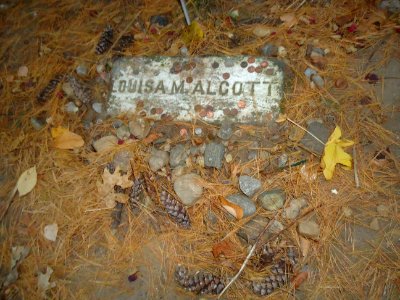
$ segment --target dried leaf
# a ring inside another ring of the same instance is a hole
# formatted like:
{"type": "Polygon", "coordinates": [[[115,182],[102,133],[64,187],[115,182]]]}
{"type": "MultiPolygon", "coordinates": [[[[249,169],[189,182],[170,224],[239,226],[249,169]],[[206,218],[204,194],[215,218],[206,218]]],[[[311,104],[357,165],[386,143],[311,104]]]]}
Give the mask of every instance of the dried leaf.
{"type": "Polygon", "coordinates": [[[334,171],[336,164],[340,164],[346,167],[350,168],[352,164],[352,159],[351,155],[345,152],[343,148],[353,145],[354,143],[353,141],[341,139],[341,134],[342,136],[341,130],[337,125],[334,131],[329,138],[325,146],[324,152],[324,156],[322,158],[321,165],[324,170],[323,171],[325,178],[328,180],[332,179],[334,171]]]}
{"type": "Polygon", "coordinates": [[[308,279],[309,272],[308,274],[307,270],[296,275],[294,279],[293,278],[292,283],[296,289],[297,288],[304,282],[304,281],[308,279]]]}
{"type": "Polygon", "coordinates": [[[300,247],[302,254],[303,257],[306,257],[308,255],[311,243],[309,239],[303,238],[305,237],[300,236],[300,247]]]}
{"type": "Polygon", "coordinates": [[[81,147],[84,145],[84,141],[80,135],[74,133],[69,131],[68,129],[62,127],[58,127],[56,128],[52,128],[51,130],[51,134],[54,140],[54,145],[56,148],[63,149],[72,149],[81,147]]]}
{"type": "Polygon", "coordinates": [[[183,33],[182,38],[182,40],[186,43],[184,44],[188,44],[193,41],[200,40],[204,38],[204,33],[199,23],[195,21],[193,21],[188,27],[188,29],[183,33]]]}
{"type": "Polygon", "coordinates": [[[230,202],[224,198],[221,198],[221,203],[224,209],[226,210],[238,220],[243,218],[243,209],[239,206],[230,202]]]}
{"type": "Polygon", "coordinates": [[[133,181],[129,179],[130,173],[123,175],[121,175],[119,167],[118,166],[112,175],[107,168],[105,168],[102,176],[103,182],[96,182],[97,186],[99,195],[104,202],[107,208],[115,208],[116,202],[125,203],[128,201],[128,195],[121,193],[115,193],[114,188],[115,185],[121,186],[123,189],[131,187],[133,185],[133,181]]]}
{"type": "Polygon", "coordinates": [[[285,122],[287,119],[287,115],[285,114],[279,114],[278,118],[275,120],[275,122],[280,123],[285,122]]]}
{"type": "MultiPolygon", "coordinates": [[[[30,252],[30,248],[29,247],[21,246],[15,246],[17,247],[12,247],[11,268],[11,270],[7,275],[5,279],[2,283],[4,287],[6,287],[12,284],[18,279],[19,275],[18,271],[18,267],[27,256],[30,252]]],[[[0,282],[0,286],[1,288],[1,284],[0,282]]]]}
{"type": "Polygon", "coordinates": [[[119,167],[117,167],[112,175],[107,168],[104,169],[102,177],[103,181],[103,184],[105,184],[110,187],[114,188],[114,185],[118,185],[122,187],[123,189],[131,187],[133,184],[132,180],[129,179],[130,174],[121,175],[119,167]]]}
{"type": "Polygon", "coordinates": [[[22,173],[17,182],[17,188],[20,197],[25,195],[29,193],[35,186],[37,182],[37,177],[36,166],[35,166],[31,168],[22,173]]]}
{"type": "Polygon", "coordinates": [[[152,143],[156,140],[163,136],[161,133],[153,133],[151,134],[147,137],[144,139],[143,140],[144,144],[148,144],[147,145],[152,143]]]}
{"type": "Polygon", "coordinates": [[[223,255],[226,257],[231,257],[235,256],[235,250],[236,246],[231,241],[227,240],[224,240],[214,245],[212,249],[212,253],[215,258],[217,258],[221,255],[223,255]]]}

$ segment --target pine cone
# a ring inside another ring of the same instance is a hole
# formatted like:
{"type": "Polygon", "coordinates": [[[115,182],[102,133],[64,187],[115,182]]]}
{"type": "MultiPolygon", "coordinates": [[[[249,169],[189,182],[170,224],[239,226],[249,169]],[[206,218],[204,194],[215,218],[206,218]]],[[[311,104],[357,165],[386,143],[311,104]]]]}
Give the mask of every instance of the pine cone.
{"type": "Polygon", "coordinates": [[[122,52],[127,48],[133,44],[134,40],[134,36],[130,34],[126,35],[123,35],[118,41],[113,49],[113,50],[118,52],[122,52]]]}
{"type": "Polygon", "coordinates": [[[165,208],[167,212],[173,220],[175,222],[180,226],[184,228],[189,228],[190,226],[190,221],[188,213],[184,206],[178,201],[171,196],[167,191],[162,191],[160,197],[160,199],[165,208]]]}
{"type": "Polygon", "coordinates": [[[219,294],[225,287],[225,285],[219,277],[214,275],[210,273],[197,272],[193,275],[189,275],[188,270],[182,266],[178,266],[175,273],[175,279],[178,283],[181,286],[188,291],[194,292],[197,294],[201,293],[202,294],[219,294]]]}
{"type": "Polygon", "coordinates": [[[73,76],[68,76],[67,79],[71,86],[75,96],[84,103],[87,104],[92,102],[92,94],[89,88],[82,82],[78,79],[73,76]]]}
{"type": "Polygon", "coordinates": [[[64,76],[59,74],[49,81],[49,82],[41,91],[38,95],[37,97],[37,101],[42,104],[47,100],[56,89],[58,84],[64,77],[64,76]]]}
{"type": "Polygon", "coordinates": [[[138,205],[142,200],[144,196],[144,180],[142,177],[138,178],[133,181],[133,185],[131,189],[131,191],[129,195],[129,204],[131,208],[132,211],[135,212],[138,210],[138,205]]]}
{"type": "Polygon", "coordinates": [[[117,202],[116,205],[113,210],[111,215],[112,219],[111,228],[114,229],[118,228],[121,223],[122,215],[122,213],[124,205],[123,203],[117,202]]]}
{"type": "Polygon", "coordinates": [[[99,55],[105,53],[112,45],[113,33],[114,35],[113,28],[109,25],[107,25],[100,37],[98,44],[96,46],[95,53],[99,55]]]}
{"type": "MultiPolygon", "coordinates": [[[[260,281],[253,281],[252,286],[253,292],[259,295],[263,296],[268,295],[274,292],[277,288],[281,288],[286,285],[289,281],[289,274],[292,273],[296,263],[297,263],[297,256],[293,248],[289,248],[286,254],[286,258],[282,257],[278,262],[271,267],[271,274],[266,277],[260,281]]],[[[273,250],[268,246],[270,245],[265,245],[264,248],[268,253],[272,253],[273,250]]]]}

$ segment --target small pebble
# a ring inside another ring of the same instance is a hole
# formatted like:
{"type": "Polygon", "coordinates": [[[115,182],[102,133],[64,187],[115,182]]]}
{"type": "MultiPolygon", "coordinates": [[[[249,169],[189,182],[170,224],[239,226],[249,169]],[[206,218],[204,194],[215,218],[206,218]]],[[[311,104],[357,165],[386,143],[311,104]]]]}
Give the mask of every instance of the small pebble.
{"type": "Polygon", "coordinates": [[[177,144],[179,145],[175,145],[170,151],[170,158],[169,160],[171,168],[174,168],[180,165],[184,165],[189,155],[189,153],[188,149],[186,149],[185,145],[181,144],[177,144]]]}
{"type": "Polygon", "coordinates": [[[201,136],[203,132],[202,128],[200,127],[196,127],[194,131],[197,136],[201,136]]]}
{"type": "Polygon", "coordinates": [[[185,46],[184,46],[180,48],[180,52],[182,56],[188,56],[189,52],[188,48],[185,46]]]}
{"type": "Polygon", "coordinates": [[[156,24],[161,27],[164,27],[168,25],[169,24],[169,20],[168,16],[164,15],[155,15],[150,17],[150,23],[152,24],[156,24]]]}
{"type": "Polygon", "coordinates": [[[261,181],[255,178],[245,175],[239,177],[239,185],[240,189],[246,196],[251,197],[261,188],[261,181]]]}
{"type": "Polygon", "coordinates": [[[64,82],[62,86],[62,90],[68,97],[72,97],[74,96],[74,92],[69,82],[64,82]]]}
{"type": "Polygon", "coordinates": [[[278,52],[279,50],[277,46],[270,44],[265,44],[261,49],[261,53],[266,56],[270,56],[274,57],[278,56],[278,52]]]}
{"type": "Polygon", "coordinates": [[[225,155],[225,161],[228,163],[232,162],[233,159],[232,154],[229,153],[225,155]]]}
{"type": "Polygon", "coordinates": [[[98,113],[101,114],[102,112],[102,108],[103,104],[98,102],[94,102],[92,105],[93,110],[98,113]]]}
{"type": "Polygon", "coordinates": [[[233,133],[232,122],[229,120],[225,119],[224,121],[223,119],[221,126],[218,131],[217,134],[217,136],[223,140],[229,140],[231,137],[233,133]]]}
{"type": "Polygon", "coordinates": [[[203,192],[203,188],[201,184],[202,180],[200,176],[196,174],[190,173],[177,178],[174,184],[174,190],[177,195],[181,201],[185,205],[190,206],[194,205],[201,196],[203,192]]]}
{"type": "Polygon", "coordinates": [[[219,169],[222,167],[223,159],[224,159],[225,147],[223,144],[215,143],[216,142],[212,142],[208,144],[207,144],[205,149],[204,158],[204,163],[206,167],[211,167],[219,169]]]}
{"type": "Polygon", "coordinates": [[[130,133],[134,136],[139,139],[144,139],[149,133],[151,129],[151,123],[144,119],[139,118],[139,119],[134,120],[129,122],[128,126],[129,126],[130,133]]]}
{"type": "Polygon", "coordinates": [[[112,126],[114,129],[118,129],[120,127],[124,124],[123,121],[122,121],[118,119],[114,121],[113,120],[112,126]]]}
{"type": "Polygon", "coordinates": [[[280,222],[276,220],[274,220],[271,224],[268,230],[270,233],[275,234],[281,232],[284,228],[283,224],[280,222]]]}
{"type": "Polygon", "coordinates": [[[71,101],[69,102],[65,105],[65,111],[69,113],[75,113],[79,111],[79,109],[75,104],[75,103],[71,101]]]}
{"type": "Polygon", "coordinates": [[[28,67],[26,66],[23,66],[19,67],[17,74],[20,77],[26,77],[28,74],[28,67]]]}
{"type": "Polygon", "coordinates": [[[121,140],[125,140],[129,138],[131,134],[129,129],[128,126],[124,125],[122,125],[116,130],[116,134],[119,139],[121,140]]]}
{"type": "Polygon", "coordinates": [[[286,57],[287,55],[287,51],[285,47],[281,46],[279,46],[278,49],[278,56],[281,57],[286,57]]]}
{"type": "Polygon", "coordinates": [[[31,123],[31,124],[35,130],[40,130],[45,126],[46,122],[43,120],[39,118],[33,117],[30,119],[31,123]]]}
{"type": "Polygon", "coordinates": [[[269,36],[271,33],[271,29],[269,27],[262,25],[257,25],[252,31],[254,35],[258,37],[262,37],[269,36]]]}
{"type": "Polygon", "coordinates": [[[86,76],[88,72],[88,69],[86,65],[82,64],[80,65],[78,65],[76,69],[76,73],[81,76],[86,76]]]}
{"type": "Polygon", "coordinates": [[[100,74],[104,72],[105,70],[105,66],[103,64],[99,64],[97,65],[96,66],[96,70],[98,74],[100,74]]]}
{"type": "Polygon", "coordinates": [[[353,213],[352,209],[349,207],[346,206],[342,208],[343,213],[345,217],[351,217],[353,213]]]}
{"type": "Polygon", "coordinates": [[[278,159],[278,166],[279,168],[283,168],[287,165],[288,161],[288,156],[285,152],[284,154],[280,155],[278,159]]]}
{"type": "Polygon", "coordinates": [[[258,201],[261,202],[262,207],[267,210],[271,211],[275,211],[283,207],[285,200],[286,196],[284,191],[280,189],[275,189],[273,190],[265,191],[261,194],[258,197],[258,201]]]}
{"type": "Polygon", "coordinates": [[[151,158],[150,156],[149,163],[150,169],[154,172],[155,172],[166,166],[169,160],[169,156],[168,152],[155,149],[153,149],[151,153],[151,158]]]}

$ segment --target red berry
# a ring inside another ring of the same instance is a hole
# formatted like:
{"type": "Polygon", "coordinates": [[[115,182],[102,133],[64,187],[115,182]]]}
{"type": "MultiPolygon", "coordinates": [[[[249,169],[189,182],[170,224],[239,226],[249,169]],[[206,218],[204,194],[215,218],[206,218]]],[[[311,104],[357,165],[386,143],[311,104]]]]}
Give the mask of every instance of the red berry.
{"type": "Polygon", "coordinates": [[[124,144],[124,140],[120,139],[118,141],[118,145],[120,145],[124,144]]]}
{"type": "Polygon", "coordinates": [[[348,31],[351,33],[355,32],[357,29],[357,24],[353,23],[348,27],[348,31]]]}

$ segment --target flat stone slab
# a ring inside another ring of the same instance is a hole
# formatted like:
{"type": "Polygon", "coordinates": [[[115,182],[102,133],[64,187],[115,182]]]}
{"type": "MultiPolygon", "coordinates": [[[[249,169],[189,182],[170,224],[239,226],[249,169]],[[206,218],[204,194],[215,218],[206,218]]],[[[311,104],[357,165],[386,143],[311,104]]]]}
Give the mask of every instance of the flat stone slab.
{"type": "Polygon", "coordinates": [[[121,58],[114,63],[112,73],[112,90],[109,98],[108,111],[112,116],[123,113],[139,113],[140,115],[158,119],[170,116],[177,120],[190,121],[196,118],[201,118],[205,121],[212,122],[221,122],[227,115],[237,122],[248,123],[259,123],[272,121],[279,112],[279,105],[283,95],[284,74],[282,61],[261,57],[239,56],[232,57],[219,56],[209,57],[139,57],[121,58]]]}

